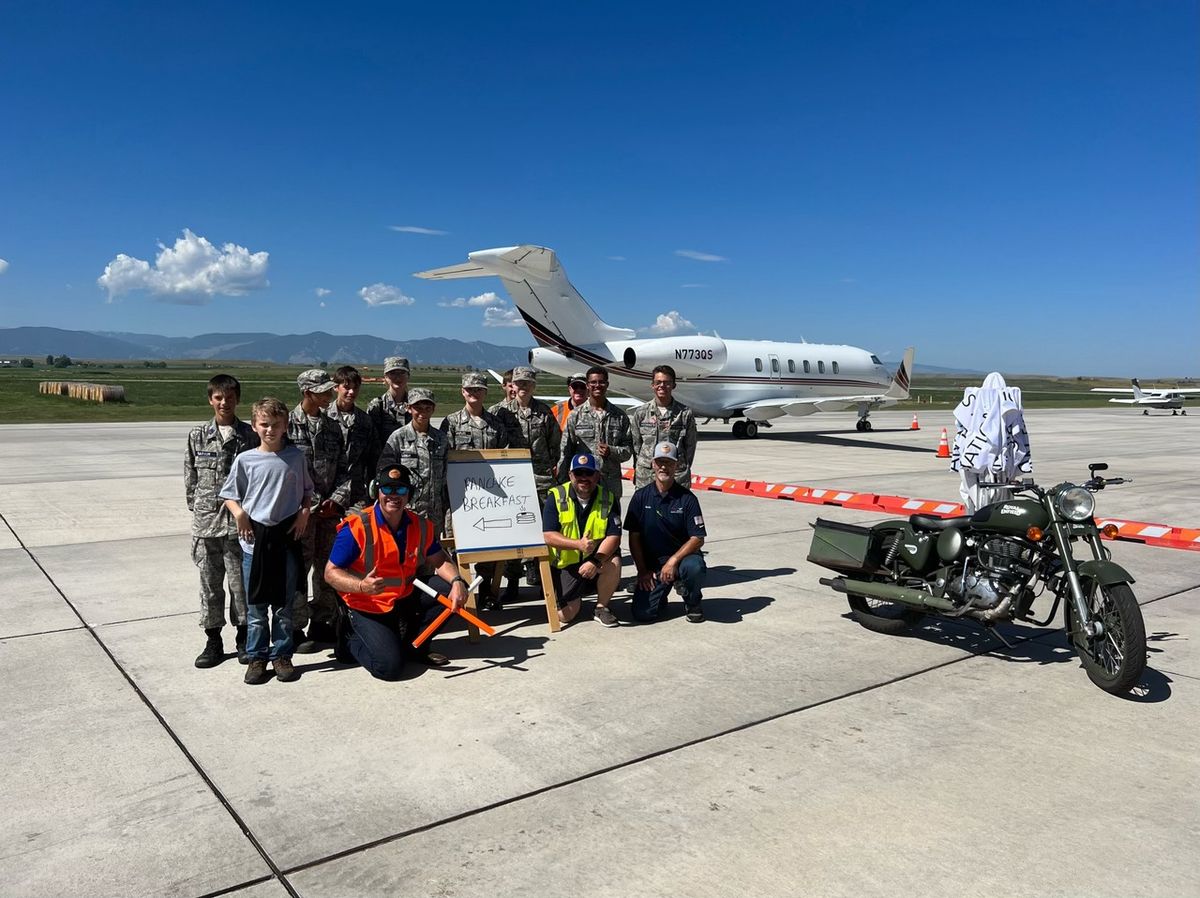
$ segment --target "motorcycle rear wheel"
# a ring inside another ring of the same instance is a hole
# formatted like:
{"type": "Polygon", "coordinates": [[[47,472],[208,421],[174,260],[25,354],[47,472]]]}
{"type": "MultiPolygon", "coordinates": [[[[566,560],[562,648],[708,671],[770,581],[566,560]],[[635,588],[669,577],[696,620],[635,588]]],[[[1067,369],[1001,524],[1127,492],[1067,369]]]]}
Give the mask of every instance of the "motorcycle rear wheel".
{"type": "Polygon", "coordinates": [[[1146,666],[1146,643],[1144,621],[1132,589],[1125,582],[1109,586],[1097,585],[1090,601],[1090,612],[1103,623],[1104,631],[1098,638],[1090,638],[1076,625],[1077,617],[1073,602],[1066,601],[1066,619],[1068,640],[1078,653],[1089,679],[1101,689],[1112,694],[1123,694],[1139,682],[1146,666]]]}
{"type": "Polygon", "coordinates": [[[906,632],[922,620],[924,613],[901,603],[890,602],[848,593],[847,599],[854,618],[864,627],[872,631],[888,635],[896,635],[906,632]]]}

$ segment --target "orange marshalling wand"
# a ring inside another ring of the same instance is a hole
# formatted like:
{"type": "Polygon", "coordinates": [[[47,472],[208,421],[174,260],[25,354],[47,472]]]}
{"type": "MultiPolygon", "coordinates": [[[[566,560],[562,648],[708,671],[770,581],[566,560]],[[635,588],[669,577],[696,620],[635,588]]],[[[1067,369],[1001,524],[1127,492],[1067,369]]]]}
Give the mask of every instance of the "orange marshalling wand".
{"type": "MultiPolygon", "coordinates": [[[[457,613],[470,623],[474,625],[489,636],[495,632],[492,627],[464,608],[455,612],[452,607],[452,603],[447,597],[437,593],[424,582],[417,579],[413,584],[434,598],[446,607],[412,643],[414,648],[419,647],[437,631],[453,613],[457,613]]],[[[476,588],[482,581],[482,577],[478,577],[468,586],[468,590],[476,588]]]]}

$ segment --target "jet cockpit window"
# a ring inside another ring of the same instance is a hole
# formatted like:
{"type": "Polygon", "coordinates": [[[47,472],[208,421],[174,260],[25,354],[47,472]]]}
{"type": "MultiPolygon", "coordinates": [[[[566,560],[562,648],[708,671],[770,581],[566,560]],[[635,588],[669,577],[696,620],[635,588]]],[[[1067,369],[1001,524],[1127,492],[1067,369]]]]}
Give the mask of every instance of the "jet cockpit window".
{"type": "Polygon", "coordinates": [[[818,360],[818,373],[823,374],[825,373],[825,364],[823,360],[818,360]]]}
{"type": "Polygon", "coordinates": [[[878,356],[872,354],[870,357],[873,364],[878,366],[882,366],[882,363],[878,356]]]}
{"type": "Polygon", "coordinates": [[[788,370],[790,374],[794,374],[796,372],[796,368],[794,360],[788,359],[788,370]]]}
{"type": "Polygon", "coordinates": [[[761,358],[755,358],[755,367],[757,372],[763,372],[763,363],[761,358]]]}
{"type": "Polygon", "coordinates": [[[803,370],[805,374],[811,373],[811,366],[809,360],[803,360],[803,370]]]}
{"type": "Polygon", "coordinates": [[[836,361],[832,361],[832,371],[835,375],[839,373],[839,363],[836,361]]]}

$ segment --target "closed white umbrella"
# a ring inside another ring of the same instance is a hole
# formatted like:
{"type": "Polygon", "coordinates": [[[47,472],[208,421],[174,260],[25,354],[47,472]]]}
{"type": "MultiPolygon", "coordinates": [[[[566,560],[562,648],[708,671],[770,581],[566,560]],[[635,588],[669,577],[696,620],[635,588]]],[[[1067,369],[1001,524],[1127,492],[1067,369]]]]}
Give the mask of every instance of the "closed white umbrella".
{"type": "Polygon", "coordinates": [[[987,376],[980,388],[970,387],[965,389],[963,399],[955,409],[956,433],[951,452],[951,469],[961,473],[960,493],[969,514],[982,507],[1012,495],[1010,490],[980,487],[980,481],[1006,481],[1014,479],[1019,474],[1033,472],[1028,435],[1024,421],[1020,388],[1008,387],[1000,373],[994,372],[987,376]]]}

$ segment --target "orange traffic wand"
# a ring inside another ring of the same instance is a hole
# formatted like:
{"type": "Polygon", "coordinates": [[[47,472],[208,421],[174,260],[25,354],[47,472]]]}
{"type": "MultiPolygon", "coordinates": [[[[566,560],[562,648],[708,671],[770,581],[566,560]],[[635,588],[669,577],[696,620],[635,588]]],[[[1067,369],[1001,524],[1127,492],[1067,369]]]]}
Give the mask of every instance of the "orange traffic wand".
{"type": "MultiPolygon", "coordinates": [[[[436,598],[445,608],[412,643],[414,648],[418,648],[438,630],[452,614],[456,613],[488,635],[494,635],[495,629],[464,608],[454,612],[451,601],[447,597],[440,594],[417,578],[413,584],[432,597],[436,598]]],[[[468,586],[468,591],[477,588],[482,581],[482,577],[478,576],[468,586]]]]}

